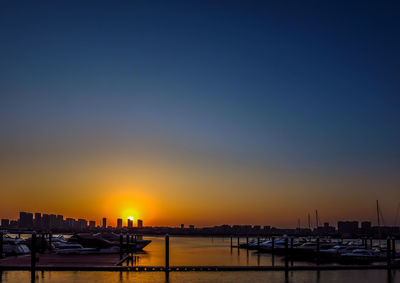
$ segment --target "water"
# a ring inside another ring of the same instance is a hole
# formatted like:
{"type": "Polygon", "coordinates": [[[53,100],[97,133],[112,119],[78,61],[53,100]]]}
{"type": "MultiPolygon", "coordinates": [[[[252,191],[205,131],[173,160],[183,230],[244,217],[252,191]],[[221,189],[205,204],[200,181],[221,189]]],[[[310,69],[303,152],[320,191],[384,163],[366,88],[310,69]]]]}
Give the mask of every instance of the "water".
{"type": "MultiPolygon", "coordinates": [[[[283,256],[274,255],[267,253],[258,253],[252,250],[230,248],[230,238],[194,237],[170,237],[170,265],[173,266],[284,266],[283,256]]],[[[144,237],[153,241],[152,243],[144,249],[146,253],[138,255],[138,259],[135,265],[146,266],[164,266],[165,262],[165,241],[164,237],[144,237]]],[[[311,262],[304,262],[296,261],[290,264],[297,265],[315,265],[311,262]]],[[[234,238],[233,244],[237,245],[237,238],[234,238]]],[[[241,237],[240,242],[243,243],[247,240],[241,237]]],[[[397,249],[399,248],[399,244],[397,244],[397,249]]]]}
{"type": "MultiPolygon", "coordinates": [[[[336,282],[345,283],[360,283],[371,282],[378,283],[382,282],[389,283],[400,283],[400,276],[394,271],[390,272],[383,270],[369,270],[361,271],[348,270],[344,271],[301,271],[289,272],[288,277],[285,277],[285,273],[273,271],[267,272],[256,271],[252,272],[171,272],[168,277],[162,272],[60,272],[36,272],[36,283],[84,283],[88,282],[105,283],[124,283],[133,282],[137,283],[146,282],[167,282],[171,283],[182,282],[230,282],[242,282],[246,283],[263,282],[277,283],[281,282],[290,283],[332,283],[336,282]]],[[[7,271],[0,274],[0,283],[15,283],[30,282],[30,273],[19,271],[7,271]]]]}
{"type": "MultiPolygon", "coordinates": [[[[253,282],[286,282],[290,283],[307,282],[327,283],[332,282],[348,283],[369,282],[379,282],[400,283],[400,275],[396,275],[396,271],[388,272],[384,270],[345,270],[341,271],[292,271],[286,278],[284,272],[277,271],[227,272],[171,272],[168,277],[162,272],[46,272],[36,272],[36,283],[65,282],[81,283],[93,281],[97,283],[106,282],[253,282]]],[[[269,254],[259,254],[253,251],[248,251],[244,249],[230,248],[230,238],[192,237],[170,237],[170,266],[177,266],[269,266],[273,265],[278,266],[284,265],[282,257],[269,254]]],[[[136,264],[142,266],[163,266],[165,262],[165,237],[144,237],[153,241],[146,247],[144,253],[138,254],[136,264]]],[[[0,283],[11,283],[30,282],[30,272],[8,271],[0,273],[0,283]]],[[[313,265],[313,263],[301,262],[294,262],[294,265],[313,265]]],[[[241,238],[241,242],[245,242],[245,238],[241,238]]],[[[238,239],[234,239],[235,246],[238,239]]]]}

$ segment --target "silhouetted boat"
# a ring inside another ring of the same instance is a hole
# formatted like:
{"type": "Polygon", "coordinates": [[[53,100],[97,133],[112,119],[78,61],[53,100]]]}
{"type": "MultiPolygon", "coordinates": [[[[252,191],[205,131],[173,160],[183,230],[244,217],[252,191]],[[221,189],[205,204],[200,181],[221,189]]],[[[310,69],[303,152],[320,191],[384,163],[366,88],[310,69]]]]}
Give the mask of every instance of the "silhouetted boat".
{"type": "MultiPolygon", "coordinates": [[[[99,233],[95,234],[81,233],[80,234],[76,234],[72,236],[69,240],[70,243],[77,243],[81,245],[86,248],[95,248],[106,253],[119,252],[120,241],[120,237],[118,234],[110,233],[99,233]]],[[[151,243],[151,240],[144,240],[140,238],[136,238],[136,240],[132,241],[129,245],[132,250],[141,250],[149,244],[151,243]]],[[[126,244],[126,242],[123,243],[126,244]]]]}

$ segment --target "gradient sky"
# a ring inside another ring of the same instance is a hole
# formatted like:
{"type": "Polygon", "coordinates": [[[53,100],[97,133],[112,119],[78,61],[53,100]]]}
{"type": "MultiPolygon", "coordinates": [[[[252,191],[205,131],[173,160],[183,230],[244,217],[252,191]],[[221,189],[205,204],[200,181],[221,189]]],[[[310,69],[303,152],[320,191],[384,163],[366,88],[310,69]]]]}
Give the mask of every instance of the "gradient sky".
{"type": "Polygon", "coordinates": [[[16,218],[20,210],[62,214],[71,217],[99,220],[104,216],[112,218],[133,216],[143,218],[146,225],[176,225],[183,223],[202,226],[221,224],[252,224],[295,227],[299,217],[305,226],[307,213],[318,209],[322,221],[375,220],[375,199],[380,200],[386,224],[393,225],[400,196],[400,10],[395,1],[62,1],[29,1],[5,0],[0,2],[0,217],[16,218]]]}

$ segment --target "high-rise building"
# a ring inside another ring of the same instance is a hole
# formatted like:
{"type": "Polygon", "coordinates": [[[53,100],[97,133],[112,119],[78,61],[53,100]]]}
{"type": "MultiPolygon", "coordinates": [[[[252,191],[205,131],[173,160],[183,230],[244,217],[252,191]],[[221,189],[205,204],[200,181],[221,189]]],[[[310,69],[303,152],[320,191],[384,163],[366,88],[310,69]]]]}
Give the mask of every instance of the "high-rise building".
{"type": "Polygon", "coordinates": [[[9,219],[1,219],[1,226],[2,228],[7,227],[8,227],[10,223],[9,219]]]}
{"type": "Polygon", "coordinates": [[[139,219],[137,221],[137,228],[142,228],[143,226],[143,221],[139,219]]]}
{"type": "Polygon", "coordinates": [[[42,228],[46,229],[50,229],[50,215],[46,214],[43,214],[42,217],[42,228]]]}
{"type": "Polygon", "coordinates": [[[56,228],[57,224],[57,216],[53,214],[51,214],[50,217],[50,229],[52,229],[56,228]]]}
{"type": "Polygon", "coordinates": [[[80,230],[84,230],[87,229],[87,221],[84,219],[78,219],[78,223],[79,227],[80,230]]]}
{"type": "Polygon", "coordinates": [[[341,234],[354,234],[358,232],[358,221],[339,221],[338,224],[338,233],[341,234]]]}
{"type": "Polygon", "coordinates": [[[41,228],[42,224],[41,213],[35,213],[34,226],[37,228],[41,228]]]}
{"type": "Polygon", "coordinates": [[[119,218],[117,220],[117,228],[122,228],[122,220],[123,219],[119,218]]]}
{"type": "Polygon", "coordinates": [[[129,219],[127,220],[128,226],[128,228],[132,228],[133,226],[133,220],[129,219]]]}
{"type": "Polygon", "coordinates": [[[32,228],[33,226],[33,215],[32,213],[20,212],[19,227],[22,228],[32,228]]]}
{"type": "Polygon", "coordinates": [[[59,228],[63,228],[64,224],[64,222],[63,215],[57,215],[56,223],[56,227],[59,228]]]}
{"type": "Polygon", "coordinates": [[[95,228],[96,224],[96,222],[94,221],[89,221],[89,228],[95,228]]]}
{"type": "Polygon", "coordinates": [[[184,229],[184,224],[181,224],[181,229],[184,229]]]}
{"type": "Polygon", "coordinates": [[[74,224],[75,220],[72,218],[66,218],[65,224],[66,222],[66,226],[68,229],[72,229],[74,228],[74,224]]]}
{"type": "Polygon", "coordinates": [[[107,222],[107,218],[104,217],[102,220],[102,227],[104,228],[108,227],[106,226],[107,222]]]}

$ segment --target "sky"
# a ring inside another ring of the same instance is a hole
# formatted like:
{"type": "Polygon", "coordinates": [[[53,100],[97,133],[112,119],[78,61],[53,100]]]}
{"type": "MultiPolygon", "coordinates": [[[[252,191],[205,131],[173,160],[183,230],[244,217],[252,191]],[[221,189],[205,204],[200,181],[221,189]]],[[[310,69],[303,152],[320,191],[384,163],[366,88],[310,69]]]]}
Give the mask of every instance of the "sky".
{"type": "Polygon", "coordinates": [[[115,225],[117,217],[143,219],[145,225],[176,226],[182,223],[203,226],[230,224],[272,225],[279,227],[296,227],[299,218],[305,227],[308,213],[318,210],[321,221],[335,223],[339,220],[376,220],[375,200],[379,200],[386,225],[393,225],[400,200],[400,31],[399,4],[389,1],[73,1],[33,1],[3,0],[0,4],[0,217],[16,219],[19,211],[52,213],[98,221],[105,215],[115,225]]]}

